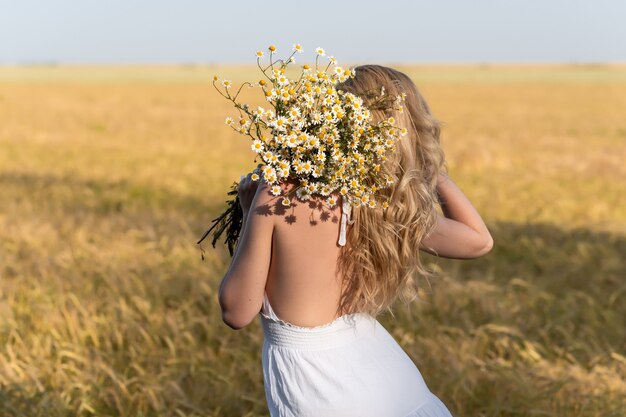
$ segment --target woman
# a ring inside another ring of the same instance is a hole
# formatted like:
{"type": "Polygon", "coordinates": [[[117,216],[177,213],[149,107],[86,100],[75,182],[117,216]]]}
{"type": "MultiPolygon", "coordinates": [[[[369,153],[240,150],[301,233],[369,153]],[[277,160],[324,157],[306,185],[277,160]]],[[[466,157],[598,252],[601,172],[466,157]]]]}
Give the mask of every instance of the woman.
{"type": "MultiPolygon", "coordinates": [[[[418,288],[414,275],[429,275],[419,258],[419,249],[441,257],[465,259],[483,256],[492,249],[493,240],[478,212],[445,173],[444,153],[440,144],[440,124],[432,115],[426,102],[408,76],[391,68],[375,65],[355,67],[356,75],[336,87],[363,97],[375,121],[393,117],[410,132],[387,158],[384,168],[395,179],[393,187],[387,190],[390,201],[387,210],[350,206],[345,203],[329,208],[321,198],[294,202],[287,208],[270,193],[266,184],[252,182],[250,174],[239,183],[239,196],[244,215],[242,234],[231,264],[220,286],[219,297],[224,322],[233,329],[242,329],[260,314],[265,337],[262,360],[267,403],[272,416],[399,416],[442,417],[451,415],[445,406],[428,388],[414,363],[375,317],[399,298],[407,301],[415,298],[418,288]],[[392,97],[405,92],[405,111],[397,112],[368,101],[366,91],[380,90],[392,97]],[[337,244],[343,222],[346,239],[345,245],[337,244]],[[443,217],[436,209],[442,207],[443,217]]],[[[285,192],[297,185],[297,178],[282,184],[285,192]]]]}

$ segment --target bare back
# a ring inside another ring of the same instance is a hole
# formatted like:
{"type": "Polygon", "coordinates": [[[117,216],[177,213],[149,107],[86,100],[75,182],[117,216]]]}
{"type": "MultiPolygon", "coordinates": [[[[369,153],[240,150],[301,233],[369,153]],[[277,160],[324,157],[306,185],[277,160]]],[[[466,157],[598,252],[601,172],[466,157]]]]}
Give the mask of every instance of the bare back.
{"type": "Polygon", "coordinates": [[[305,203],[293,198],[291,206],[275,217],[274,233],[272,239],[272,252],[266,287],[268,298],[276,314],[280,319],[298,326],[312,327],[328,323],[335,319],[341,291],[341,280],[336,267],[341,247],[338,243],[341,214],[341,203],[331,208],[320,198],[313,198],[305,203]]]}

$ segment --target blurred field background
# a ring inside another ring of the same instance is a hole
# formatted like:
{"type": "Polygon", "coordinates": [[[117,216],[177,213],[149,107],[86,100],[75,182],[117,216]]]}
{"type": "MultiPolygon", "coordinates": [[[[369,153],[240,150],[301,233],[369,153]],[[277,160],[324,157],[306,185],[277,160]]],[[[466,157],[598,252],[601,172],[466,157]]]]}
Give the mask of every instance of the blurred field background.
{"type": "MultiPolygon", "coordinates": [[[[237,114],[210,84],[213,73],[236,82],[255,80],[259,74],[253,67],[174,66],[170,67],[0,67],[0,416],[267,416],[260,358],[263,336],[258,321],[237,333],[222,324],[216,290],[230,260],[226,248],[205,245],[206,259],[202,262],[196,241],[223,207],[229,185],[254,167],[248,140],[225,127],[223,118],[237,114]]],[[[597,65],[549,66],[397,66],[412,77],[444,125],[442,139],[453,179],[477,207],[496,240],[491,254],[476,260],[447,260],[423,254],[438,277],[411,309],[398,305],[396,316],[379,318],[414,360],[428,384],[456,416],[625,416],[626,404],[626,67],[597,65]]],[[[242,92],[251,104],[265,104],[258,90],[242,92]]]]}

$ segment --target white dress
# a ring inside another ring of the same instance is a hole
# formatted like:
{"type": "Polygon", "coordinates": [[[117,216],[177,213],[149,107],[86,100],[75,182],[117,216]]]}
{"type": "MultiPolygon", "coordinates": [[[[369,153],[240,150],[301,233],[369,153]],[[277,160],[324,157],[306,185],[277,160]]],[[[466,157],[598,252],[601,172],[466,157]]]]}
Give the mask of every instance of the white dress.
{"type": "Polygon", "coordinates": [[[314,327],[300,327],[279,319],[273,311],[266,292],[260,316],[265,337],[262,353],[262,360],[265,391],[270,415],[276,417],[453,417],[445,406],[429,389],[416,366],[403,349],[378,321],[368,314],[358,313],[342,316],[327,324],[314,327]]]}

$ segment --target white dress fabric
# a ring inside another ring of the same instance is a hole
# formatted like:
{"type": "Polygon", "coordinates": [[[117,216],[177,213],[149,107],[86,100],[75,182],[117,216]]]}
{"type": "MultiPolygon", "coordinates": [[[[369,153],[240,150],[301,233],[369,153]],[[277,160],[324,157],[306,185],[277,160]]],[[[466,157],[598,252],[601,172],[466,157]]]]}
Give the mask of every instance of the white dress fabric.
{"type": "Polygon", "coordinates": [[[282,320],[274,313],[266,292],[260,317],[265,338],[262,353],[263,376],[267,403],[271,417],[452,417],[450,412],[437,396],[430,391],[417,367],[403,349],[376,319],[366,313],[358,313],[342,316],[327,324],[314,327],[300,327],[282,320]]]}

